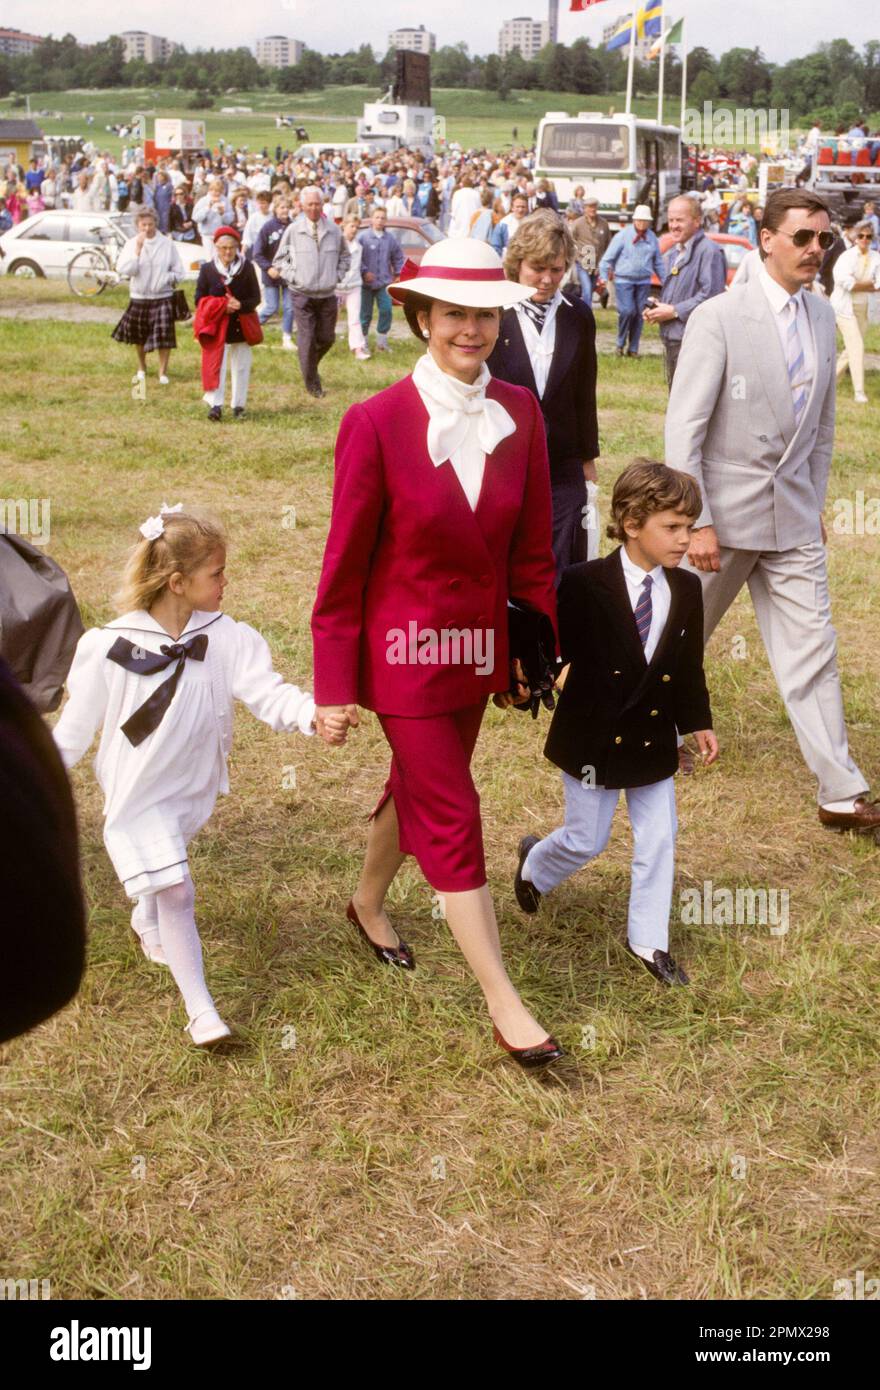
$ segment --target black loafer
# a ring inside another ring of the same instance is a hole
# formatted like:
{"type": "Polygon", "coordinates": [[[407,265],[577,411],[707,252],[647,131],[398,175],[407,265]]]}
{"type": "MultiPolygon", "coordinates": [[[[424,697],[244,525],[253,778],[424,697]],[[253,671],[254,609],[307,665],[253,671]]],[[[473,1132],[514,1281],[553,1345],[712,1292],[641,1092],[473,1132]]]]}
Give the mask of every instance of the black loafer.
{"type": "Polygon", "coordinates": [[[514,890],[517,901],[521,909],[528,914],[533,914],[537,912],[541,901],[542,895],[532,883],[523,879],[522,870],[526,859],[532,848],[540,842],[538,836],[530,835],[522,838],[518,846],[519,859],[514,882],[514,890]]]}
{"type": "Polygon", "coordinates": [[[245,416],[245,407],[234,407],[233,410],[233,415],[234,419],[239,420],[243,419],[245,416]]]}
{"type": "Polygon", "coordinates": [[[216,422],[220,422],[222,419],[222,409],[218,406],[213,406],[209,411],[207,417],[209,421],[216,422]]]}
{"type": "Polygon", "coordinates": [[[686,985],[690,983],[689,978],[683,968],[676,963],[669,953],[656,949],[653,954],[653,961],[649,961],[638,955],[627,942],[626,949],[638,961],[659,981],[669,986],[678,985],[686,985]]]}

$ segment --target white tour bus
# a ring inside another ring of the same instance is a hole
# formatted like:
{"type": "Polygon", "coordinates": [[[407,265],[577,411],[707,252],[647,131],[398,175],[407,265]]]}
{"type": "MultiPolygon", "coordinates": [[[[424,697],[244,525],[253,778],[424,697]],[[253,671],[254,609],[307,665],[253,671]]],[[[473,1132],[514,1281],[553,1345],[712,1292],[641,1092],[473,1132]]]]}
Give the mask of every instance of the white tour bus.
{"type": "Polygon", "coordinates": [[[669,201],[682,191],[683,145],[678,127],[658,125],[657,121],[627,114],[608,116],[584,111],[573,117],[563,112],[548,112],[539,123],[535,175],[535,179],[550,179],[562,208],[572,200],[575,187],[582,185],[587,195],[599,198],[600,212],[616,229],[631,220],[632,210],[639,202],[646,202],[654,209],[656,229],[665,225],[669,201]]]}

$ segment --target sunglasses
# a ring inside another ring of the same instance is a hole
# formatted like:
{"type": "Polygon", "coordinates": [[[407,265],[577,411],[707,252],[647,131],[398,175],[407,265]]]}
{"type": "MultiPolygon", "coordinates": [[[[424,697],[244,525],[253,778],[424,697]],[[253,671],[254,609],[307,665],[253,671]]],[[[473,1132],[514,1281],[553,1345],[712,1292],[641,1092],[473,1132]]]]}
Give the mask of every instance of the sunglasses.
{"type": "Polygon", "coordinates": [[[872,238],[872,233],[863,233],[858,235],[856,239],[859,241],[866,240],[870,241],[872,238]]]}
{"type": "Polygon", "coordinates": [[[816,232],[808,228],[801,228],[793,234],[778,229],[774,229],[777,233],[788,237],[792,240],[795,247],[802,249],[810,245],[815,237],[821,249],[827,251],[834,245],[835,237],[831,231],[816,232]]]}

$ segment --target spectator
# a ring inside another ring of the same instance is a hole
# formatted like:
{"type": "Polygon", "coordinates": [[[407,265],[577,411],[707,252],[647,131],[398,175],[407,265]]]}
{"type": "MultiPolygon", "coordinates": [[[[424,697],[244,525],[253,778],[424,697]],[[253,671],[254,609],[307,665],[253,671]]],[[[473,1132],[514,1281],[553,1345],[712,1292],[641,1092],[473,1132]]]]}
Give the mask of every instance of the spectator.
{"type": "Polygon", "coordinates": [[[154,204],[157,215],[159,231],[164,234],[168,234],[170,227],[170,209],[174,192],[174,188],[168,175],[164,170],[160,170],[155,176],[154,199],[154,204]]]}
{"type": "Polygon", "coordinates": [[[242,255],[239,232],[233,227],[221,227],[213,234],[214,252],[211,260],[204,262],[200,270],[195,293],[196,304],[206,297],[226,300],[227,323],[217,385],[213,390],[206,390],[203,398],[209,407],[208,418],[213,422],[221,422],[227,369],[231,370],[231,400],[234,419],[241,420],[245,414],[252,358],[252,350],[241,323],[241,315],[254,313],[261,298],[254,264],[242,255]]]}
{"type": "Polygon", "coordinates": [[[136,346],[138,368],[132,383],[145,382],[147,353],[156,349],[159,359],[159,385],[169,385],[167,373],[170,353],[176,346],[173,307],[173,295],[176,285],[184,276],[184,269],[175,242],[158,232],[156,213],[153,209],[141,209],[136,221],[136,235],[128,240],[120,251],[116,267],[120,277],[130,279],[130,299],[128,307],[111,335],[116,341],[136,346]]]}
{"type": "Polygon", "coordinates": [[[196,244],[201,244],[201,238],[193,217],[193,203],[186,184],[179,184],[175,190],[169,212],[169,225],[171,237],[175,241],[196,244]]]}
{"type": "Polygon", "coordinates": [[[618,356],[638,357],[644,310],[650,293],[652,272],[662,281],[665,269],[656,236],[651,227],[653,217],[649,206],[642,204],[635,207],[632,223],[616,233],[600,263],[600,278],[607,281],[614,274],[618,318],[617,351],[618,356]]]}
{"type": "Polygon", "coordinates": [[[701,227],[701,210],[698,198],[690,195],[682,195],[671,200],[668,210],[669,230],[675,241],[664,257],[665,273],[661,278],[660,301],[644,312],[646,322],[659,325],[664,351],[667,386],[671,388],[685,327],[689,316],[700,303],[724,291],[726,283],[726,261],[720,246],[707,238],[701,227]]]}
{"type": "Polygon", "coordinates": [[[193,210],[193,217],[202,241],[208,245],[212,242],[214,232],[228,221],[229,213],[223,182],[220,178],[213,178],[209,185],[208,192],[195,203],[193,210]]]}
{"type": "Polygon", "coordinates": [[[864,340],[867,329],[869,296],[880,289],[880,254],[870,248],[874,231],[869,221],[863,221],[855,227],[855,243],[839,256],[833,267],[834,288],[830,302],[836,316],[837,327],[844,341],[844,348],[837,360],[837,378],[841,378],[848,365],[853,385],[855,402],[861,405],[868,403],[864,388],[864,340]]]}
{"type": "Polygon", "coordinates": [[[346,276],[350,263],[350,251],[339,227],[323,216],[323,200],[320,188],[310,187],[304,190],[301,197],[302,213],[291,222],[280,243],[276,259],[284,281],[292,289],[299,359],[302,376],[308,393],[319,399],[325,394],[318,371],[319,362],[334,344],[337,313],[336,287],[346,276]]]}
{"type": "Polygon", "coordinates": [[[386,216],[384,208],[375,208],[372,215],[370,228],[360,233],[358,239],[362,249],[362,288],[360,321],[364,339],[367,348],[374,303],[378,307],[377,350],[388,351],[388,335],[392,319],[392,303],[386,287],[398,277],[406,258],[399,242],[386,231],[386,216]]]}
{"type": "Polygon", "coordinates": [[[345,306],[348,325],[348,341],[350,350],[358,361],[369,360],[371,355],[368,350],[360,319],[363,288],[362,283],[362,259],[363,249],[358,236],[360,224],[357,216],[351,216],[343,221],[343,234],[348,245],[351,257],[349,270],[337,288],[340,307],[345,306]]]}
{"type": "Polygon", "coordinates": [[[492,247],[502,256],[510,240],[516,232],[520,224],[528,214],[528,200],[525,194],[517,192],[512,195],[511,202],[511,211],[497,223],[493,231],[491,242],[492,247]]]}
{"type": "Polygon", "coordinates": [[[599,265],[612,237],[612,230],[607,221],[598,214],[599,199],[592,195],[583,200],[583,215],[570,226],[575,245],[577,274],[580,281],[583,301],[590,307],[597,283],[599,265]]]}
{"type": "Polygon", "coordinates": [[[282,281],[280,272],[273,262],[290,220],[290,205],[286,197],[276,199],[274,214],[268,217],[258,233],[252,259],[260,271],[263,290],[263,304],[258,317],[262,326],[279,310],[280,303],[282,315],[282,349],[291,351],[295,348],[292,339],[294,310],[292,292],[282,281]]]}

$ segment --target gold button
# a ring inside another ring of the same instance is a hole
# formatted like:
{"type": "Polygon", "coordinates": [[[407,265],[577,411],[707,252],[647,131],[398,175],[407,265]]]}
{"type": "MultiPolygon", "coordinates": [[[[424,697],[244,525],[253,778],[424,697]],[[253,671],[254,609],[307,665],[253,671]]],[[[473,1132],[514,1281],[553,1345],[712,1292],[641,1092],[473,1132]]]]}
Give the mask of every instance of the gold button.
{"type": "Polygon", "coordinates": [[[618,670],[614,670],[612,675],[618,676],[622,673],[618,670]]]}
{"type": "Polygon", "coordinates": [[[615,739],[615,744],[621,744],[622,740],[621,736],[616,736],[615,739]]]}
{"type": "Polygon", "coordinates": [[[659,712],[657,709],[652,709],[650,712],[651,717],[655,717],[658,716],[659,712]]]}
{"type": "Polygon", "coordinates": [[[647,747],[646,748],[651,746],[651,742],[650,740],[646,740],[645,742],[644,740],[644,747],[647,747]]]}
{"type": "Polygon", "coordinates": [[[663,674],[662,679],[663,682],[669,682],[671,678],[668,674],[663,674]]]}

